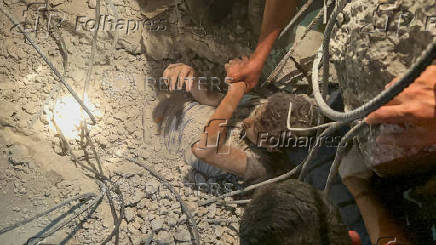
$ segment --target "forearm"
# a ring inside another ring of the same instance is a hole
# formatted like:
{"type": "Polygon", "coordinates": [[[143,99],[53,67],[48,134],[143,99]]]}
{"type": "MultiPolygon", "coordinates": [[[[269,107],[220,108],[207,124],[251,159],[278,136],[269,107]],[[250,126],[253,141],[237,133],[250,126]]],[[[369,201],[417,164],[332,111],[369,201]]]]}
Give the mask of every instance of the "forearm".
{"type": "Polygon", "coordinates": [[[403,227],[399,225],[389,212],[383,205],[376,194],[372,190],[370,186],[369,181],[355,177],[351,177],[344,180],[343,181],[352,194],[358,206],[373,245],[379,242],[378,244],[384,244],[387,242],[392,241],[396,238],[402,244],[412,244],[408,239],[404,231],[403,227]],[[379,240],[379,239],[384,238],[386,239],[379,240]]]}
{"type": "MultiPolygon", "coordinates": [[[[232,83],[229,87],[229,89],[226,95],[223,99],[213,115],[209,119],[208,124],[205,129],[205,137],[200,141],[200,145],[205,146],[206,140],[209,142],[216,142],[220,134],[225,135],[227,131],[227,123],[231,118],[238,105],[244,94],[245,85],[242,81],[238,83],[232,83]]],[[[224,144],[225,139],[221,136],[219,144],[224,144]]]]}
{"type": "Polygon", "coordinates": [[[245,152],[237,148],[225,144],[228,137],[227,132],[227,122],[228,122],[244,94],[245,84],[241,82],[239,83],[234,83],[229,86],[228,92],[214,113],[210,118],[205,128],[205,132],[201,135],[200,141],[191,148],[195,156],[204,161],[219,168],[223,169],[236,175],[243,176],[246,168],[246,156],[245,152]]]}
{"type": "Polygon", "coordinates": [[[279,35],[281,30],[287,25],[296,12],[297,0],[267,0],[265,6],[262,25],[261,32],[256,49],[254,55],[264,62],[268,56],[270,52],[275,41],[279,35]]]}

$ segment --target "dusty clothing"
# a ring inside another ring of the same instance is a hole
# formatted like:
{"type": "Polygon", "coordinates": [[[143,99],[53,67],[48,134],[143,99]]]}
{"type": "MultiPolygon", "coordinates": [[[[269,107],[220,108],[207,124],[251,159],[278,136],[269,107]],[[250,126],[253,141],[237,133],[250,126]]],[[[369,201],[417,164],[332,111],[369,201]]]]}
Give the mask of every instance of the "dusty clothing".
{"type": "Polygon", "coordinates": [[[193,144],[199,141],[200,135],[204,132],[207,121],[214,112],[215,108],[211,106],[203,105],[198,104],[198,102],[187,102],[184,108],[181,125],[184,127],[179,129],[181,133],[181,148],[184,155],[185,162],[192,166],[192,167],[208,177],[214,177],[224,173],[224,171],[206,163],[200,160],[193,155],[191,148],[193,144]]]}
{"type": "MultiPolygon", "coordinates": [[[[210,117],[214,112],[216,108],[211,106],[201,105],[197,102],[193,101],[189,101],[184,104],[183,111],[178,118],[173,118],[170,123],[170,138],[178,139],[178,149],[183,155],[184,159],[187,164],[191,165],[194,170],[202,174],[205,179],[212,177],[216,177],[225,173],[225,171],[208,164],[205,162],[198,159],[192,152],[191,146],[195,143],[199,141],[201,135],[204,131],[210,117]],[[176,120],[181,120],[177,123],[176,120]],[[178,124],[178,127],[174,126],[178,124]]],[[[243,148],[244,143],[239,140],[239,128],[233,122],[229,122],[229,129],[226,144],[236,147],[243,148]]],[[[253,159],[257,159],[257,161],[266,162],[264,157],[261,155],[261,151],[253,152],[247,149],[247,154],[250,162],[254,161],[253,159]]]]}
{"type": "MultiPolygon", "coordinates": [[[[281,146],[279,148],[292,147],[294,138],[285,138],[284,132],[279,130],[271,130],[271,128],[286,128],[286,121],[283,123],[282,117],[275,114],[286,115],[291,108],[289,123],[294,127],[310,127],[316,124],[318,117],[317,108],[314,101],[306,95],[277,94],[273,95],[263,103],[259,103],[260,108],[252,110],[246,107],[252,105],[253,95],[247,94],[242,99],[232,118],[227,124],[228,131],[226,135],[219,135],[226,138],[226,145],[235,148],[244,149],[247,157],[247,170],[244,178],[247,183],[259,182],[265,179],[277,176],[288,171],[299,163],[294,160],[290,161],[281,153],[268,153],[266,148],[257,148],[258,143],[249,143],[248,139],[243,140],[241,133],[242,133],[240,125],[242,120],[246,118],[251,114],[251,117],[256,116],[263,126],[267,125],[263,130],[254,123],[256,129],[264,133],[264,140],[268,141],[276,138],[280,135],[283,143],[290,144],[281,146]],[[274,110],[273,106],[280,108],[280,112],[274,110]],[[268,125],[272,119],[276,120],[274,124],[268,125]],[[258,114],[259,110],[265,110],[262,114],[258,114]],[[271,111],[271,117],[267,114],[271,111]]],[[[178,118],[180,122],[176,123],[177,117],[170,124],[171,126],[179,124],[179,127],[171,127],[170,132],[177,131],[180,147],[184,153],[185,161],[195,169],[208,177],[214,177],[224,172],[211,166],[195,157],[192,152],[191,146],[199,140],[201,135],[204,131],[210,117],[216,108],[210,106],[200,105],[196,102],[186,102],[182,112],[178,118]]],[[[309,147],[311,142],[306,142],[305,151],[309,147]]],[[[207,144],[214,144],[210,142],[207,144]]]]}

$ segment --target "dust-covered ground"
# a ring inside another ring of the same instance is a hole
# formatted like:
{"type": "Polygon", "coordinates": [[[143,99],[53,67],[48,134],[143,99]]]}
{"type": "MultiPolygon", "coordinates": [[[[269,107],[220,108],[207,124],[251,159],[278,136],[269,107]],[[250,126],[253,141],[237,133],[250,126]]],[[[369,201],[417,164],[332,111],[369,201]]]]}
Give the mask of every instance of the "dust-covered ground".
{"type": "MultiPolygon", "coordinates": [[[[113,230],[116,218],[120,216],[121,196],[124,202],[125,216],[120,225],[119,244],[191,244],[193,240],[193,228],[180,204],[166,185],[146,170],[123,158],[135,159],[164,177],[187,204],[197,224],[202,244],[239,244],[237,236],[242,207],[233,204],[198,207],[198,202],[214,195],[241,187],[234,176],[225,176],[217,181],[218,190],[195,186],[195,178],[179,152],[168,152],[164,135],[159,135],[157,127],[152,121],[152,111],[160,99],[145,77],[159,77],[167,64],[177,62],[189,62],[201,71],[221,70],[224,60],[248,51],[254,36],[237,23],[238,37],[230,36],[234,45],[224,45],[228,40],[208,39],[204,30],[189,26],[190,20],[184,18],[183,5],[174,8],[174,1],[158,1],[140,4],[134,1],[118,0],[110,7],[111,1],[101,1],[101,14],[115,19],[113,11],[125,21],[119,27],[122,31],[111,31],[110,26],[98,31],[96,54],[86,101],[97,120],[96,125],[89,125],[89,140],[77,129],[80,125],[76,124],[85,114],[35,50],[4,14],[0,15],[0,200],[0,244],[7,244],[70,244],[95,244],[103,242],[113,230]],[[3,228],[37,215],[68,199],[86,193],[93,193],[97,196],[75,200],[46,215],[37,218],[7,232],[3,228]],[[143,20],[149,18],[155,21],[139,24],[136,30],[127,31],[129,20],[143,20]],[[93,167],[108,179],[97,181],[92,171],[93,167]],[[72,149],[65,145],[57,127],[63,132],[72,149]],[[116,193],[115,186],[119,186],[121,193],[116,193]],[[73,161],[73,154],[81,164],[73,161]],[[100,206],[98,200],[103,193],[100,206]],[[113,211],[109,201],[113,201],[113,211]]],[[[48,6],[36,1],[3,0],[0,6],[22,24],[31,37],[81,98],[90,63],[92,38],[92,28],[96,0],[83,1],[59,0],[48,1],[48,6]]],[[[228,23],[236,23],[229,17],[228,23]]],[[[115,242],[115,235],[109,244],[115,242]]]]}

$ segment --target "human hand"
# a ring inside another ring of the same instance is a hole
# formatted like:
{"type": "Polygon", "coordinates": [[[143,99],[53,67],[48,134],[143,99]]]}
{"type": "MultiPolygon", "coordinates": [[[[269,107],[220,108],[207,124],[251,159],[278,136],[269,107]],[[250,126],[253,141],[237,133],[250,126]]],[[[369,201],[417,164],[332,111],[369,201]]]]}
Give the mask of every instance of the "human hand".
{"type": "Polygon", "coordinates": [[[182,63],[175,63],[177,64],[172,64],[168,66],[165,70],[162,77],[166,78],[165,81],[168,86],[170,91],[176,90],[176,89],[180,90],[182,89],[184,84],[186,83],[186,91],[188,92],[191,90],[194,78],[195,78],[195,70],[190,66],[186,65],[182,63]]]}
{"type": "MultiPolygon", "coordinates": [[[[371,114],[365,119],[368,124],[388,123],[393,124],[409,123],[417,127],[408,129],[402,133],[381,135],[377,138],[377,142],[381,144],[385,144],[405,146],[428,146],[436,144],[436,65],[427,67],[425,72],[422,73],[420,77],[400,94],[387,104],[371,114]]],[[[395,79],[385,87],[392,86],[399,79],[395,79]]]]}
{"type": "Polygon", "coordinates": [[[227,73],[227,77],[231,77],[231,82],[239,82],[244,81],[247,86],[246,92],[255,87],[259,80],[263,67],[264,61],[257,59],[253,55],[249,58],[245,56],[241,59],[235,58],[237,59],[230,60],[226,65],[225,63],[225,68],[227,73]]]}

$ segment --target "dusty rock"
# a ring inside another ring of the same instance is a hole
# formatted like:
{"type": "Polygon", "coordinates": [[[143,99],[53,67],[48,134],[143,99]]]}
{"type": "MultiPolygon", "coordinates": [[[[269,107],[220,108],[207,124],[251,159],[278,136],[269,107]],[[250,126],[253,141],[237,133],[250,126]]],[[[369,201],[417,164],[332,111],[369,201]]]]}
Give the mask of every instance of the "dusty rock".
{"type": "Polygon", "coordinates": [[[39,110],[38,105],[39,104],[32,101],[30,101],[23,106],[23,110],[28,113],[31,114],[37,113],[39,110]]]}
{"type": "Polygon", "coordinates": [[[140,229],[143,234],[148,234],[151,229],[150,224],[146,223],[144,223],[141,228],[142,229],[140,229]]]}
{"type": "Polygon", "coordinates": [[[138,234],[135,234],[130,237],[130,238],[133,244],[134,245],[140,245],[143,241],[143,240],[142,236],[138,234]]]}
{"type": "Polygon", "coordinates": [[[133,221],[136,215],[135,209],[133,208],[126,208],[125,211],[125,217],[128,222],[129,222],[133,221]]]}
{"type": "Polygon", "coordinates": [[[224,228],[221,226],[216,226],[215,231],[215,235],[216,237],[220,237],[222,236],[224,232],[224,228]]]}
{"type": "Polygon", "coordinates": [[[167,220],[167,224],[171,227],[172,227],[176,226],[177,222],[177,219],[173,217],[169,217],[167,220]]]}
{"type": "Polygon", "coordinates": [[[183,228],[178,228],[176,232],[174,237],[176,241],[183,241],[181,242],[185,241],[186,242],[191,240],[191,236],[188,230],[187,230],[183,228]]]}
{"type": "Polygon", "coordinates": [[[157,239],[156,239],[158,243],[163,245],[170,244],[173,242],[174,242],[174,240],[170,233],[167,231],[163,231],[165,230],[161,231],[160,231],[157,236],[157,239]]]}
{"type": "Polygon", "coordinates": [[[88,7],[92,9],[95,9],[96,7],[96,0],[88,0],[88,7]]]}
{"type": "Polygon", "coordinates": [[[151,195],[156,193],[159,189],[160,183],[157,181],[148,181],[145,185],[145,190],[147,195],[151,195]]]}
{"type": "MultiPolygon", "coordinates": [[[[391,82],[394,77],[401,77],[414,64],[428,44],[436,37],[436,29],[434,25],[428,25],[428,17],[436,16],[435,1],[417,0],[391,1],[379,6],[379,1],[373,0],[363,4],[356,2],[349,3],[344,10],[341,19],[342,24],[332,32],[331,47],[332,60],[337,71],[339,82],[347,111],[353,109],[373,98],[382,91],[387,83],[391,82]],[[386,18],[393,20],[386,25],[386,18]]],[[[415,156],[428,154],[431,148],[404,148],[396,146],[381,145],[376,143],[375,139],[380,133],[397,132],[403,127],[385,125],[381,128],[373,127],[374,134],[360,138],[360,147],[364,153],[370,167],[384,163],[388,163],[400,159],[411,162],[419,161],[415,156]]]]}
{"type": "Polygon", "coordinates": [[[208,207],[207,212],[207,217],[210,218],[215,218],[216,216],[217,209],[216,208],[216,204],[214,203],[208,207]]]}
{"type": "Polygon", "coordinates": [[[396,11],[380,11],[373,14],[380,1],[372,0],[368,4],[350,3],[344,8],[344,16],[345,20],[339,29],[335,27],[332,33],[331,49],[332,59],[340,75],[339,79],[347,109],[353,109],[361,105],[363,101],[367,101],[379,93],[394,77],[401,76],[416,60],[424,49],[436,35],[436,30],[432,30],[424,24],[428,16],[434,16],[436,12],[432,1],[415,1],[409,0],[383,5],[387,8],[392,6],[396,11]],[[382,32],[381,22],[388,16],[397,21],[390,23],[387,32],[382,32]],[[400,13],[406,20],[398,22],[400,13]],[[345,43],[348,49],[343,49],[345,43]],[[411,17],[415,17],[412,22],[411,17]]]}
{"type": "Polygon", "coordinates": [[[135,234],[133,233],[137,233],[139,232],[137,228],[135,227],[134,223],[129,223],[128,226],[128,230],[129,232],[135,234]]]}
{"type": "Polygon", "coordinates": [[[142,3],[144,4],[143,9],[144,14],[147,18],[151,19],[157,16],[163,12],[169,9],[174,3],[174,1],[170,0],[164,0],[160,1],[149,1],[142,3]]]}
{"type": "Polygon", "coordinates": [[[13,165],[19,165],[28,164],[32,159],[30,155],[30,153],[26,146],[22,145],[14,145],[9,148],[9,162],[13,165]]]}
{"type": "Polygon", "coordinates": [[[165,58],[174,58],[174,39],[166,34],[158,34],[150,32],[144,32],[143,36],[142,37],[142,43],[146,53],[148,55],[152,58],[156,60],[161,60],[165,58]]]}
{"type": "Polygon", "coordinates": [[[136,216],[134,219],[134,220],[133,224],[136,229],[139,230],[144,222],[144,220],[143,220],[139,217],[136,216]]]}
{"type": "Polygon", "coordinates": [[[156,218],[151,221],[151,227],[153,231],[157,231],[163,228],[164,221],[160,218],[156,218]]]}
{"type": "Polygon", "coordinates": [[[145,196],[145,195],[143,192],[139,191],[135,191],[134,195],[129,198],[129,199],[126,203],[127,206],[133,206],[140,202],[145,196]]]}

